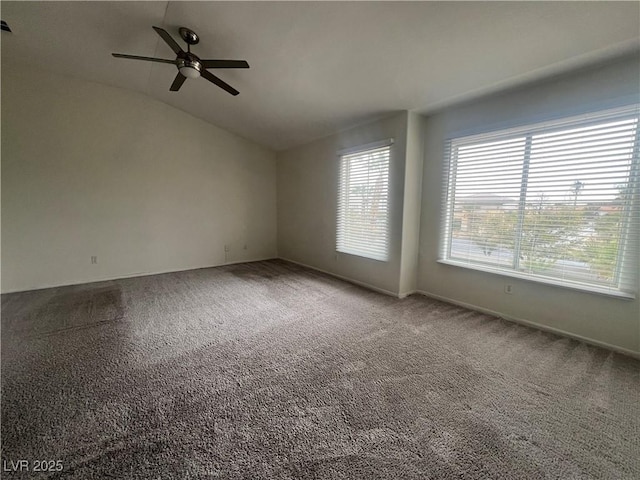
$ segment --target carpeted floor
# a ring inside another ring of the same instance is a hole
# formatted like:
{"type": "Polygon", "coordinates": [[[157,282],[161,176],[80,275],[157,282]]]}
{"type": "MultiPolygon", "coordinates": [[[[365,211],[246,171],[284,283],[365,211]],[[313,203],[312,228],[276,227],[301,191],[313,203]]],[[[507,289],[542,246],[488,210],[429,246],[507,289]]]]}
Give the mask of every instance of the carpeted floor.
{"type": "Polygon", "coordinates": [[[7,295],[2,296],[2,478],[155,479],[640,479],[640,362],[615,353],[418,296],[397,300],[282,261],[270,261],[7,295]],[[34,473],[35,460],[61,460],[63,472],[34,473]],[[29,471],[13,472],[18,460],[27,460],[29,471]]]}

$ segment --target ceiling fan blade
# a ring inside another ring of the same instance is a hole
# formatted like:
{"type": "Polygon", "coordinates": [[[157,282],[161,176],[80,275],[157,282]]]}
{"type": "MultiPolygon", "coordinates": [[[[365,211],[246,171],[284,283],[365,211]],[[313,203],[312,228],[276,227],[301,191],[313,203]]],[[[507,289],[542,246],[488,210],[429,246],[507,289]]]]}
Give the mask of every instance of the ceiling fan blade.
{"type": "Polygon", "coordinates": [[[187,77],[178,72],[170,88],[170,91],[178,91],[186,79],[187,77]]]}
{"type": "Polygon", "coordinates": [[[168,32],[161,28],[153,26],[153,28],[158,34],[169,46],[176,54],[184,53],[180,46],[173,39],[168,32]]]}
{"type": "Polygon", "coordinates": [[[201,70],[201,76],[206,79],[215,84],[229,93],[235,96],[239,94],[239,92],[225,82],[220,79],[206,70],[201,70]]]}
{"type": "Polygon", "coordinates": [[[140,56],[130,55],[126,54],[112,53],[113,56],[117,58],[124,58],[138,60],[149,61],[161,63],[176,64],[175,60],[160,59],[158,58],[140,56]]]}
{"type": "Polygon", "coordinates": [[[244,60],[200,60],[200,61],[204,68],[249,68],[249,64],[244,60]]]}

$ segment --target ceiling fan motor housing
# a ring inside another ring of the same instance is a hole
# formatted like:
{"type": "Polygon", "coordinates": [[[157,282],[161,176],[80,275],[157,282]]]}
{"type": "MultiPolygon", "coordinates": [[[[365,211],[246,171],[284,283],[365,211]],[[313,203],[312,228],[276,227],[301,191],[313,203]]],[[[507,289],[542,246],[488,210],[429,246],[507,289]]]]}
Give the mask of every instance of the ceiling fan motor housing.
{"type": "Polygon", "coordinates": [[[192,78],[196,78],[199,76],[202,69],[202,65],[198,57],[190,53],[185,53],[184,57],[181,55],[177,58],[176,63],[179,70],[185,77],[192,78]]]}

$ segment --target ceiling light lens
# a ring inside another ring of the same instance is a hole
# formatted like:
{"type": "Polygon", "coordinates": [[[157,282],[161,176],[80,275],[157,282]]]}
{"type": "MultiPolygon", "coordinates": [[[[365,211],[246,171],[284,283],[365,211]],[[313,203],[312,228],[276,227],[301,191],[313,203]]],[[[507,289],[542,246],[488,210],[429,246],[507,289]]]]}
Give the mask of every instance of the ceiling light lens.
{"type": "Polygon", "coordinates": [[[192,67],[188,66],[183,66],[179,68],[180,73],[186,77],[189,78],[197,78],[200,74],[200,72],[196,69],[192,67]]]}

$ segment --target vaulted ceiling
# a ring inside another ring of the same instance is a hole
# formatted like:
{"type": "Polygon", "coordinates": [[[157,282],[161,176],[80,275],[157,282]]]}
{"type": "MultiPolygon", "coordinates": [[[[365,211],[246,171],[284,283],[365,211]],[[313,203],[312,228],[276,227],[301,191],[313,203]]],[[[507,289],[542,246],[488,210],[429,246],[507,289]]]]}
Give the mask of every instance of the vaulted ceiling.
{"type": "Polygon", "coordinates": [[[427,112],[442,106],[628,52],[640,49],[640,2],[65,2],[2,2],[0,13],[14,33],[1,33],[2,71],[18,63],[140,92],[278,151],[399,110],[427,112]],[[247,59],[250,70],[217,70],[213,72],[240,91],[236,98],[200,78],[187,81],[179,92],[168,91],[176,72],[173,65],[117,59],[110,54],[116,52],[173,59],[174,54],[152,29],[152,25],[163,27],[179,40],[178,27],[186,26],[198,33],[201,42],[192,49],[202,58],[247,59]]]}

